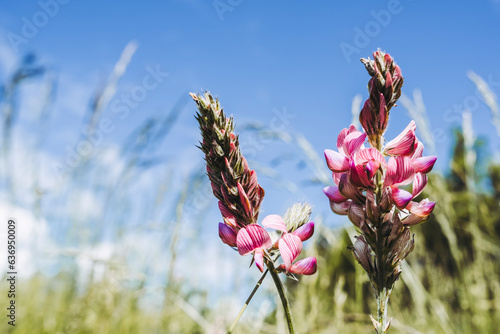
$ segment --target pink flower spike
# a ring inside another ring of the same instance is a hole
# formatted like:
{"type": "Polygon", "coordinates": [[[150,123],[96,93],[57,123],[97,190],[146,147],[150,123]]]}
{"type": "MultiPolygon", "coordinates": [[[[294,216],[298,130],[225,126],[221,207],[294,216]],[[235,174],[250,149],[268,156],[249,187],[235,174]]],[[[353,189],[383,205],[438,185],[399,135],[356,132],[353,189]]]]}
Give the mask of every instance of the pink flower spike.
{"type": "Polygon", "coordinates": [[[286,273],[288,273],[290,268],[292,264],[301,252],[302,250],[302,242],[300,238],[296,235],[288,233],[282,236],[279,241],[279,249],[285,265],[286,273]]]}
{"type": "Polygon", "coordinates": [[[425,187],[427,183],[428,177],[427,179],[427,175],[420,173],[416,173],[414,178],[413,185],[412,194],[413,198],[417,197],[423,190],[425,187]]]}
{"type": "Polygon", "coordinates": [[[277,215],[268,215],[263,219],[262,224],[264,227],[273,229],[285,232],[287,232],[287,229],[285,224],[281,216],[277,215]]]}
{"type": "Polygon", "coordinates": [[[256,249],[255,252],[254,257],[255,263],[259,270],[262,272],[264,267],[263,258],[264,254],[262,249],[256,249]]]}
{"type": "Polygon", "coordinates": [[[309,257],[298,261],[291,266],[289,272],[302,275],[312,275],[316,273],[317,269],[317,261],[315,257],[309,257]]]}
{"type": "Polygon", "coordinates": [[[348,170],[349,168],[349,159],[345,156],[340,153],[336,152],[332,150],[326,149],[324,152],[325,158],[328,166],[331,171],[336,172],[344,172],[348,170]]]}
{"type": "Polygon", "coordinates": [[[429,216],[432,212],[434,208],[436,203],[428,200],[429,199],[424,199],[418,203],[413,201],[409,202],[406,207],[411,213],[420,216],[429,216]]]}
{"type": "Polygon", "coordinates": [[[347,198],[343,196],[340,192],[338,187],[336,186],[331,186],[323,188],[323,191],[327,197],[331,200],[336,203],[341,203],[347,200],[347,198]]]}
{"type": "Polygon", "coordinates": [[[235,230],[231,227],[223,223],[219,223],[219,235],[222,241],[226,244],[232,247],[235,247],[236,245],[237,234],[235,230]]]}
{"type": "Polygon", "coordinates": [[[271,247],[272,243],[271,239],[268,233],[260,226],[256,224],[252,224],[244,228],[240,229],[237,235],[236,243],[240,255],[245,255],[250,253],[259,248],[266,249],[271,247]]]}
{"type": "Polygon", "coordinates": [[[292,233],[300,238],[302,242],[307,240],[313,235],[314,231],[314,222],[310,222],[302,226],[293,232],[292,233]]]}
{"type": "Polygon", "coordinates": [[[425,174],[429,173],[432,169],[438,157],[434,156],[425,156],[427,157],[422,157],[418,158],[413,161],[413,165],[415,172],[420,172],[425,174]]]}
{"type": "Polygon", "coordinates": [[[415,142],[416,138],[415,134],[416,126],[414,121],[412,120],[408,126],[395,138],[386,144],[385,149],[385,153],[389,155],[409,155],[413,154],[415,147],[415,142]]]}
{"type": "Polygon", "coordinates": [[[402,189],[400,189],[395,186],[391,186],[392,192],[392,197],[395,204],[398,208],[398,209],[402,209],[406,207],[413,197],[410,193],[402,189]]]}

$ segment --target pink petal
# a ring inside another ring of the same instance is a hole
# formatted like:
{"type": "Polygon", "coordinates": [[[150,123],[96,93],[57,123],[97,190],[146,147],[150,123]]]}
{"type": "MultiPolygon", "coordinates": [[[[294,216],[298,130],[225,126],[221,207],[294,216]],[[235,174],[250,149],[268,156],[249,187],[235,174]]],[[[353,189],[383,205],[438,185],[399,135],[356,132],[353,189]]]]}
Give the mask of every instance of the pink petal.
{"type": "Polygon", "coordinates": [[[360,165],[356,165],[353,160],[351,160],[350,165],[350,179],[354,185],[358,186],[359,187],[369,187],[373,185],[373,182],[369,179],[367,174],[364,168],[364,166],[360,165]]]}
{"type": "Polygon", "coordinates": [[[335,213],[339,215],[348,215],[349,207],[353,201],[349,200],[342,203],[336,203],[330,200],[330,204],[331,210],[335,213]]]}
{"type": "Polygon", "coordinates": [[[415,172],[420,172],[425,174],[429,173],[432,169],[438,157],[434,156],[427,156],[425,157],[416,158],[413,162],[413,165],[415,172]]]}
{"type": "Polygon", "coordinates": [[[381,92],[380,94],[379,114],[379,126],[378,126],[381,130],[385,128],[385,124],[387,120],[387,116],[386,103],[384,95],[381,92]]]}
{"type": "Polygon", "coordinates": [[[406,207],[413,197],[410,193],[402,189],[400,189],[394,186],[391,186],[392,192],[392,197],[395,204],[399,209],[402,209],[406,207]]]}
{"type": "Polygon", "coordinates": [[[345,139],[344,146],[344,152],[347,152],[347,156],[349,156],[349,157],[355,152],[361,148],[368,134],[364,133],[359,132],[361,131],[356,131],[347,135],[345,139]]]}
{"type": "Polygon", "coordinates": [[[347,157],[340,153],[336,152],[332,150],[326,149],[324,152],[327,164],[330,170],[334,172],[343,172],[348,170],[349,166],[349,160],[347,157]]]}
{"type": "Polygon", "coordinates": [[[368,149],[363,149],[356,152],[355,159],[356,164],[364,164],[370,161],[374,161],[380,163],[380,164],[385,166],[387,164],[383,155],[377,149],[373,148],[366,148],[368,149]]]}
{"type": "Polygon", "coordinates": [[[428,179],[426,175],[421,173],[416,173],[415,176],[413,183],[412,195],[414,198],[416,197],[422,192],[426,185],[428,179]]]}
{"type": "Polygon", "coordinates": [[[250,218],[253,217],[253,208],[251,204],[245,191],[242,186],[239,182],[237,182],[237,186],[240,199],[240,201],[244,209],[246,216],[250,218]]]}
{"type": "Polygon", "coordinates": [[[373,161],[369,161],[366,165],[365,167],[367,176],[370,180],[372,179],[378,169],[380,168],[380,164],[377,162],[373,161]]]}
{"type": "Polygon", "coordinates": [[[255,252],[254,257],[255,263],[258,268],[262,273],[263,271],[264,266],[263,259],[263,250],[261,249],[256,249],[255,252]]]}
{"type": "Polygon", "coordinates": [[[335,184],[338,185],[340,181],[341,176],[346,173],[340,173],[332,172],[332,178],[335,184]]]}
{"type": "Polygon", "coordinates": [[[346,157],[348,152],[344,151],[343,147],[345,139],[345,138],[349,133],[349,129],[345,128],[339,133],[339,135],[337,139],[337,147],[340,153],[343,153],[346,157]]]}
{"type": "Polygon", "coordinates": [[[258,248],[266,249],[271,247],[272,243],[271,239],[268,233],[260,226],[256,224],[252,224],[244,228],[240,229],[237,235],[236,243],[240,255],[245,255],[253,251],[258,248]]]}
{"type": "Polygon", "coordinates": [[[307,240],[313,235],[314,231],[314,222],[310,222],[302,226],[293,232],[291,233],[297,236],[302,240],[300,241],[305,241],[307,240]]]}
{"type": "Polygon", "coordinates": [[[285,232],[287,232],[287,229],[285,224],[281,216],[277,215],[268,215],[263,219],[262,224],[264,227],[273,229],[285,232]]]}
{"type": "Polygon", "coordinates": [[[386,74],[385,84],[386,88],[392,85],[393,82],[392,77],[389,71],[387,71],[386,74]]]}
{"type": "Polygon", "coordinates": [[[434,208],[436,203],[428,200],[429,199],[424,199],[419,202],[419,203],[412,201],[407,204],[406,208],[413,214],[420,216],[429,216],[432,212],[434,208]]]}
{"type": "Polygon", "coordinates": [[[390,155],[411,155],[414,151],[414,146],[416,137],[415,134],[416,126],[414,121],[412,120],[408,126],[395,138],[386,144],[385,148],[385,152],[390,155]]]}
{"type": "Polygon", "coordinates": [[[386,173],[384,182],[384,186],[398,185],[403,184],[408,184],[413,178],[415,172],[413,166],[411,159],[408,157],[398,156],[396,157],[390,157],[386,173]]]}
{"type": "Polygon", "coordinates": [[[228,245],[233,247],[236,246],[236,240],[237,234],[235,230],[231,227],[223,223],[219,223],[219,235],[223,242],[228,245]]]}
{"type": "Polygon", "coordinates": [[[302,250],[302,242],[300,238],[296,235],[292,234],[285,234],[280,238],[279,243],[279,247],[280,253],[283,259],[287,273],[288,273],[291,265],[295,260],[298,256],[302,250]]]}
{"type": "Polygon", "coordinates": [[[413,160],[417,158],[418,158],[422,157],[424,146],[423,144],[416,139],[415,142],[415,149],[413,154],[411,158],[413,160]]]}
{"type": "Polygon", "coordinates": [[[323,191],[327,197],[331,200],[336,203],[341,203],[347,200],[347,198],[342,195],[339,191],[339,188],[336,186],[331,186],[323,188],[323,191]]]}
{"type": "Polygon", "coordinates": [[[312,275],[316,273],[317,269],[317,261],[315,257],[309,257],[298,261],[291,266],[289,272],[297,274],[306,275],[312,275]]]}
{"type": "Polygon", "coordinates": [[[218,203],[219,209],[224,219],[225,223],[233,227],[238,227],[237,222],[236,224],[236,219],[233,213],[226,207],[222,201],[219,201],[218,203]]]}

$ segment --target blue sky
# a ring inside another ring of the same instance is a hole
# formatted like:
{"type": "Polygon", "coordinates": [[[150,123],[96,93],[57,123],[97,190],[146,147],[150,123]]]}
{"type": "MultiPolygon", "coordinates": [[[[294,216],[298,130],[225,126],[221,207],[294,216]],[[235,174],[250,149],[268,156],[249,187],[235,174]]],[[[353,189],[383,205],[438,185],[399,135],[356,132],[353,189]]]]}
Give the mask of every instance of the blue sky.
{"type": "MultiPolygon", "coordinates": [[[[3,2],[0,8],[0,79],[4,82],[13,69],[16,59],[27,52],[35,52],[41,63],[52,69],[57,76],[58,86],[51,132],[43,149],[55,160],[64,161],[66,146],[78,141],[89,101],[97,86],[107,78],[125,46],[132,40],[137,42],[138,48],[118,86],[116,97],[125,94],[141,83],[149,68],[158,68],[170,75],[123,119],[114,123],[116,130],[103,138],[107,143],[121,143],[127,134],[140,122],[151,116],[161,117],[187,92],[208,89],[220,98],[227,113],[234,115],[237,124],[260,122],[265,128],[273,125],[277,110],[292,115],[284,125],[284,131],[303,134],[311,143],[319,156],[325,148],[334,148],[338,132],[351,123],[351,100],[358,94],[367,99],[366,85],[369,78],[358,58],[369,57],[378,47],[392,54],[402,69],[406,81],[402,92],[411,97],[415,88],[421,90],[432,128],[440,134],[436,142],[439,170],[447,171],[451,142],[451,128],[460,125],[460,114],[466,104],[471,109],[476,134],[487,138],[491,152],[498,152],[500,141],[491,122],[490,111],[476,95],[475,87],[465,74],[471,69],[493,85],[489,88],[500,95],[500,70],[497,59],[500,52],[500,2],[483,0],[474,2],[394,1],[329,1],[313,2],[227,0],[215,1],[192,0],[127,2],[73,1],[42,1],[3,2]],[[26,25],[37,24],[36,31],[26,35],[26,25]]],[[[180,115],[178,123],[163,145],[164,154],[179,167],[179,173],[202,163],[202,155],[194,146],[199,139],[194,103],[189,102],[180,115]]],[[[319,211],[328,214],[328,203],[318,188],[306,188],[304,196],[277,189],[271,179],[263,178],[267,191],[265,213],[281,213],[295,200],[311,199],[319,211]]],[[[254,161],[264,164],[292,149],[272,143],[260,143],[254,161]]],[[[411,121],[405,108],[398,106],[392,110],[388,139],[396,135],[411,121]]],[[[292,178],[304,172],[292,162],[284,162],[276,167],[281,176],[292,178]]],[[[30,122],[29,111],[21,114],[20,124],[30,122]]],[[[340,221],[330,213],[327,219],[336,222],[340,221]]],[[[108,107],[103,116],[114,116],[108,107]]],[[[29,107],[33,97],[23,102],[29,107]]]]}

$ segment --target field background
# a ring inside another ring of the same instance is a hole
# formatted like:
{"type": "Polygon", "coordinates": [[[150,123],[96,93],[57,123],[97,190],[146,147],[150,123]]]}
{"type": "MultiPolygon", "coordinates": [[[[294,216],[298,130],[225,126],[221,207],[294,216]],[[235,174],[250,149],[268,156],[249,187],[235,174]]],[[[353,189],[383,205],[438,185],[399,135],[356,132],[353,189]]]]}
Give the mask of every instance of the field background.
{"type": "MultiPolygon", "coordinates": [[[[425,1],[358,1],[347,4],[231,1],[148,1],[132,4],[46,0],[0,3],[0,220],[0,310],[7,308],[6,257],[7,217],[14,217],[18,224],[17,326],[8,326],[4,311],[0,311],[0,333],[225,333],[259,278],[258,270],[220,241],[216,232],[220,216],[205,173],[202,153],[195,147],[200,138],[194,114],[196,109],[187,92],[208,89],[219,98],[227,113],[234,116],[243,152],[266,192],[261,215],[282,214],[298,200],[311,203],[317,232],[305,245],[305,255],[318,257],[318,274],[297,281],[285,280],[298,333],[371,333],[369,316],[376,308],[366,274],[347,250],[356,232],[346,218],[333,215],[321,188],[332,183],[322,152],[335,147],[338,132],[353,123],[367,95],[368,75],[359,60],[379,48],[393,54],[405,77],[402,99],[392,111],[387,138],[392,139],[414,118],[426,154],[439,156],[423,196],[438,202],[430,221],[413,228],[416,247],[403,266],[403,274],[391,297],[392,333],[496,333],[500,325],[500,161],[500,70],[498,66],[500,19],[500,2],[488,0],[452,6],[425,1]]],[[[278,297],[268,276],[238,324],[236,333],[287,333],[278,297]]]]}

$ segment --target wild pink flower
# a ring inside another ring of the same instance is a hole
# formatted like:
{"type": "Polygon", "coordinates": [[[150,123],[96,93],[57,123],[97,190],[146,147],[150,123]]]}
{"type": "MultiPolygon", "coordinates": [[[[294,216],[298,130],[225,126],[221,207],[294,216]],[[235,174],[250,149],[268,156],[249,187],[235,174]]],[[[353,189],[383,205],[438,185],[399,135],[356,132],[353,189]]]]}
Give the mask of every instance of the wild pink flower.
{"type": "MultiPolygon", "coordinates": [[[[256,265],[262,273],[266,261],[273,261],[270,255],[279,251],[285,262],[289,264],[284,272],[310,275],[316,272],[316,260],[311,258],[305,259],[292,264],[300,253],[302,246],[302,242],[310,238],[314,231],[314,223],[301,224],[301,226],[295,226],[293,231],[287,229],[281,216],[273,215],[264,218],[263,225],[268,228],[273,228],[283,232],[282,236],[273,244],[270,236],[264,228],[257,224],[260,205],[265,194],[263,188],[258,184],[256,172],[250,169],[246,160],[240,151],[238,137],[234,132],[234,126],[232,117],[227,118],[218,100],[213,98],[209,92],[202,95],[190,94],[198,106],[197,118],[203,138],[200,147],[205,154],[205,158],[207,165],[207,172],[215,197],[219,199],[218,206],[224,222],[219,223],[219,236],[223,242],[239,252],[242,256],[251,254],[256,265]],[[290,242],[293,238],[296,242],[296,248],[291,248],[294,244],[290,242]]],[[[347,139],[345,145],[347,151],[356,144],[347,139]]]]}
{"type": "MultiPolygon", "coordinates": [[[[413,249],[415,243],[408,227],[426,221],[435,207],[435,202],[424,199],[419,202],[414,200],[421,194],[428,182],[427,174],[431,171],[437,158],[433,156],[423,157],[423,145],[416,136],[416,123],[412,120],[409,124],[398,136],[384,145],[384,135],[388,122],[390,110],[400,96],[403,80],[400,69],[389,54],[377,50],[373,55],[374,60],[362,59],[371,78],[368,84],[369,96],[360,113],[360,122],[365,132],[358,131],[353,125],[341,131],[337,139],[337,151],[326,149],[325,156],[327,166],[332,172],[333,185],[322,189],[329,200],[332,211],[341,215],[347,215],[350,221],[358,228],[360,233],[352,249],[354,256],[366,271],[377,294],[379,312],[385,309],[390,293],[401,272],[400,264],[413,249]],[[411,192],[406,188],[411,185],[411,192]]],[[[297,248],[291,236],[279,241],[286,248],[287,260],[282,268],[287,271],[292,271],[292,262],[297,248]]],[[[374,322],[377,333],[385,333],[388,327],[385,316],[379,313],[378,320],[374,322]]]]}
{"type": "Polygon", "coordinates": [[[284,233],[277,242],[280,253],[284,263],[277,268],[278,270],[283,271],[287,274],[292,273],[306,275],[313,275],[317,270],[317,263],[316,258],[312,257],[306,258],[295,263],[294,262],[300,254],[302,250],[302,242],[310,238],[314,232],[314,223],[310,222],[291,232],[289,232],[281,216],[277,215],[269,215],[262,222],[263,226],[275,229],[284,233]]]}

